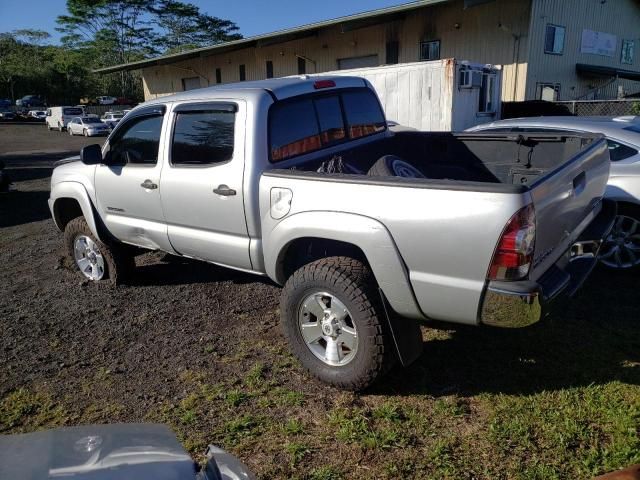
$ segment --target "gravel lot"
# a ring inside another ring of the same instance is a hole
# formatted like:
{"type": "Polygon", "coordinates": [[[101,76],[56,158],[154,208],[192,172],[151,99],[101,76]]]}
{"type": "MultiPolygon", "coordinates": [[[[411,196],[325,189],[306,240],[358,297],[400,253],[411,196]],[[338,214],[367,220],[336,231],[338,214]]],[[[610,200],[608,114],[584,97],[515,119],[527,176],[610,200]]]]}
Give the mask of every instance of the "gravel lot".
{"type": "Polygon", "coordinates": [[[514,331],[446,327],[424,328],[425,355],[408,370],[394,370],[384,383],[360,396],[325,387],[305,374],[290,355],[278,325],[278,289],[267,281],[208,265],[154,253],[138,256],[136,274],[127,285],[116,287],[85,282],[68,264],[62,253],[62,235],[54,228],[47,206],[50,169],[45,166],[95,140],[46,131],[41,125],[0,125],[0,158],[9,163],[19,191],[0,197],[0,433],[27,431],[58,425],[145,421],[168,422],[197,460],[208,442],[220,445],[242,458],[261,478],[335,479],[346,478],[583,478],[640,461],[640,327],[637,294],[640,284],[637,274],[614,274],[599,269],[570,308],[529,329],[514,331]]]}

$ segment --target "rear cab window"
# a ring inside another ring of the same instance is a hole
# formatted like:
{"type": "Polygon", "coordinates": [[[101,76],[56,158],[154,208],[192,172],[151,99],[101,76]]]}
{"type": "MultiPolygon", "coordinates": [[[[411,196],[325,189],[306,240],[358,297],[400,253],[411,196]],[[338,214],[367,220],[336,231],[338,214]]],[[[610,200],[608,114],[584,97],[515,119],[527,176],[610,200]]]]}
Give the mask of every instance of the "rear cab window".
{"type": "Polygon", "coordinates": [[[345,142],[384,131],[386,127],[385,117],[375,94],[367,87],[357,89],[347,89],[285,100],[272,105],[269,114],[269,149],[271,162],[278,162],[345,142]]]}

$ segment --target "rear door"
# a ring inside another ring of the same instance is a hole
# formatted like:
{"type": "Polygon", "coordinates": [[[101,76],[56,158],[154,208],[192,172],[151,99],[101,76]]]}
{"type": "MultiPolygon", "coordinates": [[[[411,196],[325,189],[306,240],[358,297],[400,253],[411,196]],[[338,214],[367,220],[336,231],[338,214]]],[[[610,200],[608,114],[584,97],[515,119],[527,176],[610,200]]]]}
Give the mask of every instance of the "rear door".
{"type": "Polygon", "coordinates": [[[245,217],[243,189],[243,182],[245,161],[244,136],[246,117],[246,102],[233,100],[221,101],[183,103],[174,107],[170,120],[172,126],[169,144],[169,162],[161,177],[162,204],[168,228],[169,239],[174,249],[180,254],[235,268],[252,269],[249,254],[249,237],[245,217]]]}

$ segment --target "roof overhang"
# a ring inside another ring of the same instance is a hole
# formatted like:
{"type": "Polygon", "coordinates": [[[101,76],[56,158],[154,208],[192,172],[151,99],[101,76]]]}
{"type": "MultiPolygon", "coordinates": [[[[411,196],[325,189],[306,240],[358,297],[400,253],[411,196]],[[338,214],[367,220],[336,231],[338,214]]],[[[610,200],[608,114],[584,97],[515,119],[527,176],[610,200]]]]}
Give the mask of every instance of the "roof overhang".
{"type": "Polygon", "coordinates": [[[253,47],[259,48],[317,35],[320,29],[330,27],[339,26],[342,32],[350,31],[397,19],[401,19],[410,11],[424,7],[448,2],[452,0],[420,0],[400,5],[374,10],[283,30],[218,44],[174,54],[96,69],[93,73],[113,73],[123,71],[136,70],[159,65],[164,65],[179,62],[185,60],[216,55],[253,47]]]}
{"type": "Polygon", "coordinates": [[[576,66],[576,73],[581,74],[592,75],[610,77],[614,77],[631,80],[640,81],[640,72],[631,70],[612,67],[603,66],[578,63],[576,66]]]}

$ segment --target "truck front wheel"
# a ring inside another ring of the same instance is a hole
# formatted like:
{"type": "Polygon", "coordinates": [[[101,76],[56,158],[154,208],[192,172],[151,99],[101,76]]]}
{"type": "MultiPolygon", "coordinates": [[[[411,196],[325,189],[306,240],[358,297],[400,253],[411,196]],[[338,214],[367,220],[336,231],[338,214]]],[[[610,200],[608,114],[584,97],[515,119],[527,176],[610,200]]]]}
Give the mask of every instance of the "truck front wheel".
{"type": "Polygon", "coordinates": [[[371,271],[365,264],[355,259],[346,257],[329,257],[307,264],[296,271],[286,283],[281,296],[281,320],[285,334],[294,353],[308,371],[322,380],[337,387],[352,390],[360,390],[369,386],[385,371],[390,367],[394,359],[391,336],[386,332],[383,306],[371,271]]]}
{"type": "Polygon", "coordinates": [[[134,256],[118,245],[109,246],[97,239],[91,231],[84,217],[77,217],[69,222],[65,228],[64,234],[65,248],[70,259],[84,277],[89,280],[94,281],[108,280],[115,284],[119,283],[135,266],[134,256]]]}

